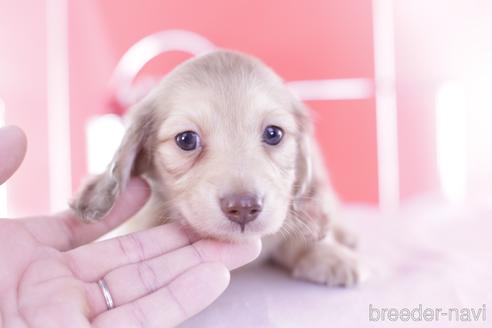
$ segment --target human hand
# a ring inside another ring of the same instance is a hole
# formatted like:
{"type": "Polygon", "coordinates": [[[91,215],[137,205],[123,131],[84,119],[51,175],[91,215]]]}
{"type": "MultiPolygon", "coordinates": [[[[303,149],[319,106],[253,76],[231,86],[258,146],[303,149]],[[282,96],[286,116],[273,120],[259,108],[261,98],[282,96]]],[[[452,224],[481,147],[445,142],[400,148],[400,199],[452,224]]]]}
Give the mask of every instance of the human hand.
{"type": "MultiPolygon", "coordinates": [[[[259,253],[261,246],[260,241],[243,244],[230,244],[209,240],[193,240],[176,224],[168,224],[144,231],[100,242],[90,243],[136,213],[149,197],[149,188],[142,179],[133,178],[106,218],[100,222],[88,225],[80,222],[71,212],[50,216],[14,220],[0,219],[0,321],[6,327],[134,327],[175,326],[205,308],[223,292],[229,281],[229,271],[253,260],[259,253]],[[109,311],[98,282],[103,278],[111,294],[115,307],[109,311]]],[[[0,184],[7,180],[22,162],[26,148],[26,137],[17,127],[0,128],[0,184]]]]}

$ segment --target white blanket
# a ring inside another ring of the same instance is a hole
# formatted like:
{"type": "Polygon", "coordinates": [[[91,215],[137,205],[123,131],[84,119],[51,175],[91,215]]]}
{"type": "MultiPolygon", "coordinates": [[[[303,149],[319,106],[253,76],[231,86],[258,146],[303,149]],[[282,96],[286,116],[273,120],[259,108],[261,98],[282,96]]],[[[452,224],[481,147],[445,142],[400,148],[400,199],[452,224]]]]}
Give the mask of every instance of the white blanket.
{"type": "Polygon", "coordinates": [[[333,289],[294,280],[280,269],[266,265],[249,267],[233,273],[230,287],[212,306],[185,323],[183,327],[365,327],[492,327],[492,210],[461,209],[432,205],[413,204],[392,215],[383,215],[371,208],[351,207],[343,211],[344,220],[360,237],[359,250],[371,273],[365,282],[358,287],[350,289],[333,289]],[[391,321],[386,311],[382,322],[383,308],[398,314],[396,321],[391,321]],[[407,317],[405,308],[411,314],[407,322],[407,317]]]}

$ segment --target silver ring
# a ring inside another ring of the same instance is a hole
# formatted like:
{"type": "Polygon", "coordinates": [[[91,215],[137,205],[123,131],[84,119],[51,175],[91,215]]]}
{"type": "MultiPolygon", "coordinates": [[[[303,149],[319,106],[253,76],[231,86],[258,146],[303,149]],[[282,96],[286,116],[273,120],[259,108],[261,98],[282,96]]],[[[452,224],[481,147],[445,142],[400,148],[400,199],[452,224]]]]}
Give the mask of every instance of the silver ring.
{"type": "Polygon", "coordinates": [[[100,279],[97,283],[101,290],[105,300],[106,306],[107,304],[107,309],[110,310],[113,308],[114,308],[114,303],[108,287],[104,279],[100,279]]]}

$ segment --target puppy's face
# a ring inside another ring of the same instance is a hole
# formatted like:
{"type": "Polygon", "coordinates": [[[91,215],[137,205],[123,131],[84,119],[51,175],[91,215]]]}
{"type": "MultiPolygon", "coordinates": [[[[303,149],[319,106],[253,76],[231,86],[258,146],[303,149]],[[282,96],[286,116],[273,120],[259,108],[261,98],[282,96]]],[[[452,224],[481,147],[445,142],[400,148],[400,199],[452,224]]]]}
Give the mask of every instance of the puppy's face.
{"type": "Polygon", "coordinates": [[[88,220],[100,218],[109,211],[116,197],[130,176],[144,174],[151,178],[154,191],[162,198],[162,210],[174,219],[182,220],[199,234],[222,239],[237,240],[274,233],[279,230],[289,211],[293,195],[301,189],[309,174],[309,157],[306,153],[306,141],[309,119],[306,110],[290,93],[276,74],[256,59],[232,52],[218,52],[185,62],[167,76],[151,94],[133,109],[133,118],[120,148],[107,172],[87,184],[72,205],[80,216],[88,220]]]}
{"type": "Polygon", "coordinates": [[[162,177],[170,207],[195,230],[202,234],[225,239],[236,239],[273,233],[280,228],[287,214],[296,171],[298,129],[295,117],[281,90],[275,90],[276,85],[265,77],[254,75],[240,79],[230,72],[217,72],[218,76],[208,76],[206,85],[191,78],[186,88],[180,87],[174,90],[172,99],[166,98],[162,105],[166,107],[167,115],[158,130],[158,145],[154,160],[157,173],[162,177]]]}

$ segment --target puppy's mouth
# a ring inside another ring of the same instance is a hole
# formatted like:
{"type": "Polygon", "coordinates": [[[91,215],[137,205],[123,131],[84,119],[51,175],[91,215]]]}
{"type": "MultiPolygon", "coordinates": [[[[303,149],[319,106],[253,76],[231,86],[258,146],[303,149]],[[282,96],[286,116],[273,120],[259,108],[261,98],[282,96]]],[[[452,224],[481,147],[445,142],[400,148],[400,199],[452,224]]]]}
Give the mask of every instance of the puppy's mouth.
{"type": "MultiPolygon", "coordinates": [[[[196,224],[197,220],[191,220],[191,217],[182,216],[181,221],[187,229],[191,230],[194,234],[202,238],[208,238],[232,242],[238,242],[260,238],[274,233],[278,230],[274,227],[269,226],[266,221],[267,217],[262,215],[256,220],[245,223],[237,223],[230,220],[226,216],[221,216],[218,221],[215,221],[211,224],[196,224]]],[[[203,217],[199,219],[207,220],[203,217]]]]}
{"type": "Polygon", "coordinates": [[[227,241],[230,242],[238,242],[253,239],[260,238],[270,233],[265,225],[258,222],[254,223],[254,222],[242,225],[231,222],[228,222],[226,218],[221,218],[222,222],[219,224],[206,227],[199,226],[195,226],[187,221],[187,226],[195,232],[198,235],[203,238],[208,238],[227,241]]]}
{"type": "Polygon", "coordinates": [[[195,233],[203,238],[209,238],[230,241],[239,241],[260,238],[277,232],[282,224],[285,213],[279,210],[278,204],[272,203],[272,199],[267,199],[266,195],[258,197],[254,194],[242,193],[240,194],[231,194],[224,197],[219,197],[216,206],[209,207],[211,203],[200,205],[190,199],[185,202],[179,204],[177,209],[180,217],[180,221],[195,233]]]}

